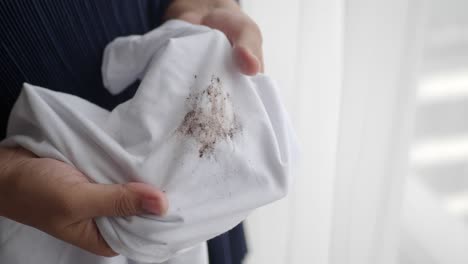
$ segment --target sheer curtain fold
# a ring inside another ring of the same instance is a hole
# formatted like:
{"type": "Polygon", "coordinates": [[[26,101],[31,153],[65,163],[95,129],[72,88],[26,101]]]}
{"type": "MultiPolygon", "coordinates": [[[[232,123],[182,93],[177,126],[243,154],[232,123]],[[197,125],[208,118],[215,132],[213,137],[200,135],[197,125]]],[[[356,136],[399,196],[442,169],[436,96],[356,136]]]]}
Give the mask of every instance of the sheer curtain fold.
{"type": "Polygon", "coordinates": [[[342,264],[347,263],[394,263],[396,250],[396,235],[399,228],[399,218],[400,206],[407,166],[408,141],[410,133],[414,106],[415,82],[419,54],[421,19],[421,5],[416,1],[397,0],[393,1],[380,1],[351,0],[345,1],[344,60],[339,132],[334,192],[332,235],[330,252],[330,263],[342,264]]]}
{"type": "Polygon", "coordinates": [[[244,9],[256,20],[263,32],[266,72],[278,81],[301,143],[303,160],[288,198],[280,203],[257,211],[247,222],[247,230],[250,241],[250,254],[246,263],[306,263],[355,264],[393,263],[396,245],[396,235],[404,178],[406,174],[406,152],[412,114],[414,91],[413,81],[417,69],[420,16],[420,0],[297,0],[285,1],[259,0],[253,1],[243,0],[244,9]]]}

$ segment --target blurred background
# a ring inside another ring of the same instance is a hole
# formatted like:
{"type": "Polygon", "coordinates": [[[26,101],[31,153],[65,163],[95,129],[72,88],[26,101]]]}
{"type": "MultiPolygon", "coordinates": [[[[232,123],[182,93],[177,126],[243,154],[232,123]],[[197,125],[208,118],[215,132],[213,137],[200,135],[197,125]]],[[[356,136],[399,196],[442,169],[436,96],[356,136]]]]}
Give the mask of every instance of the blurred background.
{"type": "Polygon", "coordinates": [[[433,1],[428,7],[423,42],[421,64],[417,88],[415,124],[410,151],[410,167],[403,206],[401,239],[399,264],[433,263],[468,263],[468,62],[468,1],[448,0],[446,1],[433,1]]]}
{"type": "Polygon", "coordinates": [[[240,2],[246,12],[258,23],[263,32],[266,72],[278,82],[302,147],[302,163],[294,172],[294,183],[287,198],[256,211],[247,220],[247,233],[250,251],[246,263],[352,263],[449,264],[468,263],[468,0],[395,1],[331,0],[251,1],[245,0],[240,2]]]}

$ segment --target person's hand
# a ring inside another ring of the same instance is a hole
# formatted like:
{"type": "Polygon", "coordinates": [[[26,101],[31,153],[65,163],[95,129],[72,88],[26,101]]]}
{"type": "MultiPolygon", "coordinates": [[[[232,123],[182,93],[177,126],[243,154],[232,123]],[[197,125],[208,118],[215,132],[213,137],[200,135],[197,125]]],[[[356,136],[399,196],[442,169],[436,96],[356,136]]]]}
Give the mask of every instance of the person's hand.
{"type": "Polygon", "coordinates": [[[171,4],[166,12],[166,19],[179,19],[187,21],[191,23],[205,25],[222,31],[227,37],[232,44],[235,58],[238,65],[243,73],[247,75],[254,75],[263,71],[262,38],[260,30],[256,23],[244,13],[242,11],[237,3],[233,0],[175,0],[171,4]]]}
{"type": "Polygon", "coordinates": [[[161,215],[167,211],[167,202],[164,194],[148,185],[140,183],[133,183],[109,185],[90,183],[86,176],[70,165],[53,159],[39,158],[24,149],[14,149],[0,148],[0,214],[15,221],[34,227],[62,240],[98,255],[105,256],[113,256],[117,255],[108,245],[100,234],[93,220],[94,217],[107,216],[128,216],[146,213],[161,215]]]}

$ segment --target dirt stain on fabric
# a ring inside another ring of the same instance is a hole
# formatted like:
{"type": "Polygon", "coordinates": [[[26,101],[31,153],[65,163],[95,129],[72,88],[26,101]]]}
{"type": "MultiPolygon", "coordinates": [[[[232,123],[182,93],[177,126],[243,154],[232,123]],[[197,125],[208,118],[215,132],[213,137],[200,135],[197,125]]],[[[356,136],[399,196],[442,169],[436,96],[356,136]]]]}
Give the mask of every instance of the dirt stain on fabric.
{"type": "Polygon", "coordinates": [[[186,136],[194,138],[199,144],[198,156],[201,158],[212,154],[217,143],[221,141],[232,140],[235,135],[242,129],[238,121],[233,108],[229,93],[224,90],[222,80],[218,77],[212,76],[209,85],[204,89],[193,91],[187,96],[186,102],[190,109],[186,114],[181,125],[178,127],[178,132],[186,136]]]}

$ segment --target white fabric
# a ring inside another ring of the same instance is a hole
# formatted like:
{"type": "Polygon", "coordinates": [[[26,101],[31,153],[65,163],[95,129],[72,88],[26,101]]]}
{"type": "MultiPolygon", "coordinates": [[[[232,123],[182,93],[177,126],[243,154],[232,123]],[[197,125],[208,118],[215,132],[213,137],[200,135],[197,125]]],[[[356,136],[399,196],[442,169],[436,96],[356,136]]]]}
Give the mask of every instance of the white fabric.
{"type": "MultiPolygon", "coordinates": [[[[163,218],[151,215],[95,219],[104,238],[115,251],[131,259],[143,262],[162,262],[189,248],[228,230],[243,220],[251,210],[283,197],[287,190],[290,166],[297,148],[290,125],[276,87],[272,80],[264,75],[249,77],[241,74],[234,63],[230,44],[222,32],[174,20],[145,35],[118,38],[106,47],[102,70],[105,86],[113,93],[118,93],[137,79],[142,79],[136,95],[110,112],[77,97],[26,84],[10,115],[7,138],[2,145],[20,145],[43,157],[51,157],[74,165],[97,183],[116,183],[139,181],[151,184],[165,191],[169,201],[169,211],[163,218]]],[[[4,254],[22,254],[26,249],[19,246],[4,254]]],[[[33,241],[23,241],[27,248],[33,241]]],[[[13,240],[22,239],[15,236],[13,240]]]]}
{"type": "MultiPolygon", "coordinates": [[[[0,217],[0,264],[27,264],[31,263],[38,264],[132,264],[139,264],[143,262],[134,261],[121,255],[110,258],[97,256],[46,234],[38,230],[33,228],[2,217],[0,217]]],[[[164,264],[209,264],[208,251],[206,241],[194,247],[184,251],[162,263],[164,264]]]]}

